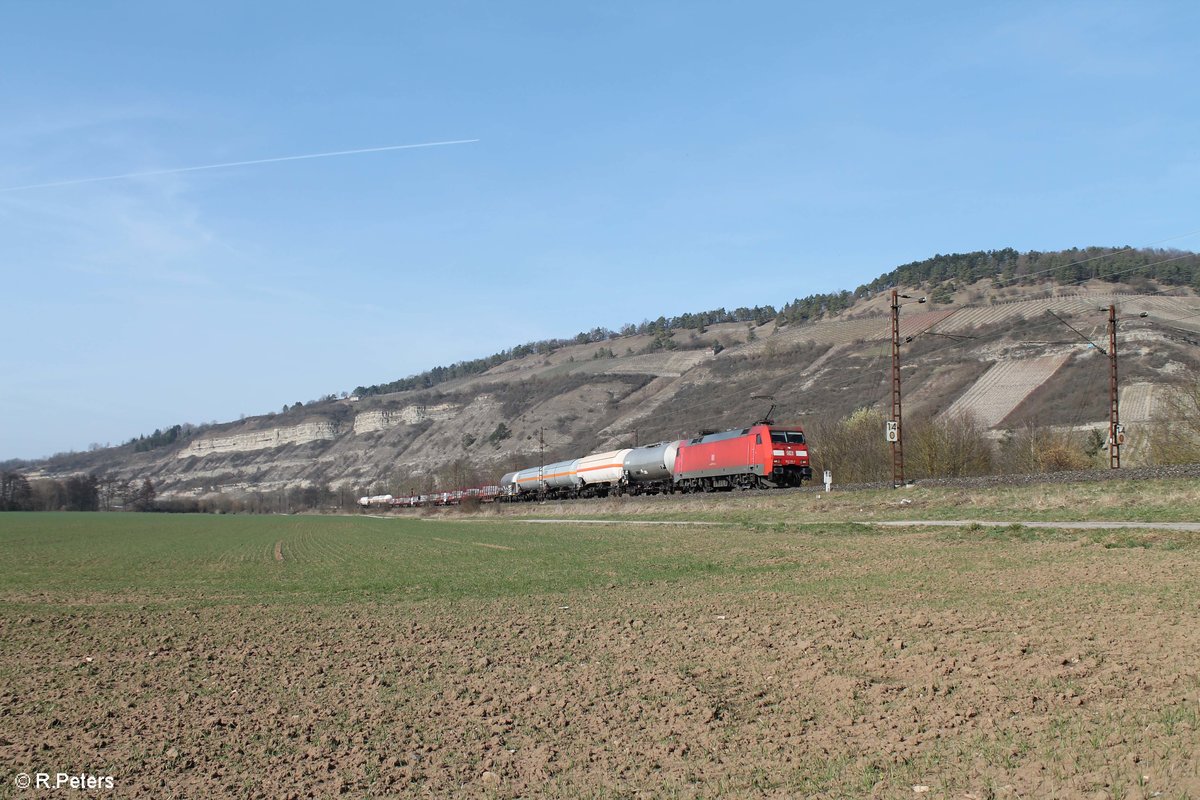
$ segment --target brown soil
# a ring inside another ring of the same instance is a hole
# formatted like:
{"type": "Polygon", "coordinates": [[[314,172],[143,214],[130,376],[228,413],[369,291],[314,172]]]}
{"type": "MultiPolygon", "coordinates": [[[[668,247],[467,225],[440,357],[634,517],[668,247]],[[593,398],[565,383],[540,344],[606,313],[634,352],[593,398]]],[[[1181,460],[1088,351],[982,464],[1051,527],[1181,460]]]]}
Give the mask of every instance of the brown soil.
{"type": "MultiPolygon", "coordinates": [[[[4,652],[0,704],[0,762],[12,771],[65,771],[114,775],[117,796],[162,797],[488,796],[503,797],[773,797],[916,796],[912,787],[930,787],[921,797],[1184,797],[1200,795],[1200,636],[1196,550],[1105,549],[1076,542],[1009,542],[976,550],[941,533],[851,536],[798,577],[762,577],[616,586],[576,594],[437,602],[153,608],[79,604],[0,614],[4,652]]],[[[8,774],[0,796],[14,789],[8,774]]]]}

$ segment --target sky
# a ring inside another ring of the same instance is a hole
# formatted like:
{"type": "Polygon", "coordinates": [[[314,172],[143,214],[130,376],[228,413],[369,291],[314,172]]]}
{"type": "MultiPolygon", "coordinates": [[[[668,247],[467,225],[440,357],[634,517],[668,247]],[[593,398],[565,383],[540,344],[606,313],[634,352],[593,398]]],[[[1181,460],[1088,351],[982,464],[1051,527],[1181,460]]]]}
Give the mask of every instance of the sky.
{"type": "Polygon", "coordinates": [[[1187,2],[617,2],[70,2],[6,3],[0,34],[0,304],[6,344],[0,376],[0,461],[117,443],[174,424],[233,420],[541,339],[711,308],[760,305],[859,286],[900,265],[942,253],[1011,247],[1024,251],[1100,245],[1200,248],[1199,4],[1187,2]],[[462,143],[182,171],[221,164],[446,141],[462,143]]]}

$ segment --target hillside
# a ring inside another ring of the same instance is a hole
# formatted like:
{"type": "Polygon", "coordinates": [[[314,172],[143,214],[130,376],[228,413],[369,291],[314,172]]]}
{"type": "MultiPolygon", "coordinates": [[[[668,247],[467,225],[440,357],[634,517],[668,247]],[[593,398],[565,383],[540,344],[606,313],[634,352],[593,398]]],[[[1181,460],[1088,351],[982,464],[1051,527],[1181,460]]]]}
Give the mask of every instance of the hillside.
{"type": "MultiPolygon", "coordinates": [[[[20,467],[30,479],[86,472],[126,481],[151,480],[163,497],[332,486],[357,493],[490,482],[509,469],[601,449],[680,437],[703,429],[739,426],[762,415],[775,397],[777,419],[811,423],[841,417],[863,406],[884,407],[890,394],[890,295],[885,277],[846,296],[847,300],[796,301],[782,308],[738,309],[749,321],[708,323],[716,312],[626,327],[625,334],[608,332],[511,350],[480,365],[413,376],[399,392],[364,386],[356,397],[328,398],[277,413],[196,429],[182,428],[118,447],[67,455],[20,467]]],[[[935,302],[907,305],[901,311],[903,375],[906,419],[970,412],[997,435],[1026,423],[1075,428],[1106,427],[1108,360],[1047,312],[1057,315],[1094,341],[1104,341],[1106,316],[1097,309],[1118,305],[1123,419],[1133,432],[1154,413],[1163,385],[1200,371],[1200,300],[1192,289],[1200,256],[1145,252],[1131,272],[1063,284],[1059,279],[1077,274],[1067,255],[1011,257],[942,256],[889,273],[915,279],[901,286],[902,294],[927,295],[935,302]],[[975,274],[963,264],[997,272],[964,284],[975,274]],[[950,278],[939,264],[959,264],[950,278]]]]}

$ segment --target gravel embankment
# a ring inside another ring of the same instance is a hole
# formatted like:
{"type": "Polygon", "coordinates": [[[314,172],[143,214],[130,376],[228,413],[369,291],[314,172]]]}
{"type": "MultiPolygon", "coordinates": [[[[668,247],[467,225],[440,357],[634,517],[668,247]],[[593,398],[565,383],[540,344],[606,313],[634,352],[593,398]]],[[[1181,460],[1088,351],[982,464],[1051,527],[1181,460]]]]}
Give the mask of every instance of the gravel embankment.
{"type": "MultiPolygon", "coordinates": [[[[924,487],[980,488],[1042,484],[1064,484],[1103,481],[1132,481],[1180,478],[1200,478],[1200,464],[1179,465],[1097,470],[1090,470],[1027,474],[1009,474],[956,478],[926,478],[909,481],[910,485],[924,487]]],[[[891,481],[881,482],[846,484],[833,484],[838,491],[848,491],[887,488],[892,486],[891,481]]],[[[809,486],[805,487],[801,491],[824,491],[823,483],[815,482],[809,486]]]]}

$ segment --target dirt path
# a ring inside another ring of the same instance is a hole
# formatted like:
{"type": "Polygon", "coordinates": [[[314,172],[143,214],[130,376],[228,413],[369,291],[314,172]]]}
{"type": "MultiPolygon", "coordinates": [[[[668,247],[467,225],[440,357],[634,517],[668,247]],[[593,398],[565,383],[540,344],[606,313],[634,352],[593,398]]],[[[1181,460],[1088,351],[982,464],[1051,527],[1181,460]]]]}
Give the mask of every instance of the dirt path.
{"type": "Polygon", "coordinates": [[[900,520],[898,521],[878,521],[862,522],[858,524],[885,526],[941,526],[962,527],[976,525],[991,527],[1015,525],[1032,528],[1103,529],[1146,529],[1200,532],[1200,522],[1153,522],[1131,521],[1023,521],[1017,522],[1005,521],[967,520],[900,520]]]}
{"type": "Polygon", "coordinates": [[[514,521],[539,524],[589,524],[633,526],[640,525],[652,526],[657,525],[706,526],[725,526],[729,524],[724,522],[700,521],[644,520],[614,519],[585,519],[565,517],[554,519],[544,519],[536,518],[524,519],[514,518],[514,521]]]}

